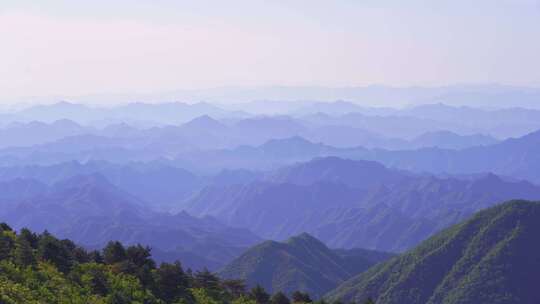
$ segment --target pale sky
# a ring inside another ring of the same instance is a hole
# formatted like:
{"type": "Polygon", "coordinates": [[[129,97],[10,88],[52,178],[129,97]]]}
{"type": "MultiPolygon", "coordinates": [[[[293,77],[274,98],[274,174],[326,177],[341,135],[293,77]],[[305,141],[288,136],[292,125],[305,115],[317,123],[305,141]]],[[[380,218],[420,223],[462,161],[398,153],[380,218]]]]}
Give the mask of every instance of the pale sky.
{"type": "Polygon", "coordinates": [[[195,89],[228,86],[305,85],[328,86],[349,86],[375,84],[399,86],[431,86],[461,83],[497,83],[540,87],[540,0],[377,1],[373,0],[204,0],[94,1],[0,0],[0,100],[29,96],[72,96],[108,93],[148,93],[181,89],[195,89]]]}

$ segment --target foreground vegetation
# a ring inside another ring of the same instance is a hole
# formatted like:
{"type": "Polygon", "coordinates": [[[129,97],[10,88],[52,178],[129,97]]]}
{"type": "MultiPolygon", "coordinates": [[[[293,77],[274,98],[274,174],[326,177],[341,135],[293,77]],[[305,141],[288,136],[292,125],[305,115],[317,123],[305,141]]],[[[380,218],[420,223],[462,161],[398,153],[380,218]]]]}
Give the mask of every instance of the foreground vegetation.
{"type": "Polygon", "coordinates": [[[158,266],[152,258],[150,248],[139,245],[125,247],[119,242],[111,242],[101,251],[88,251],[78,246],[69,240],[60,240],[47,232],[37,234],[23,228],[18,234],[6,224],[0,224],[0,303],[68,303],[72,304],[85,303],[202,303],[206,304],[235,303],[269,304],[312,303],[309,295],[298,291],[293,293],[290,298],[279,292],[271,296],[260,285],[248,290],[242,280],[223,280],[206,270],[194,272],[183,269],[180,263],[162,263],[158,266]]]}

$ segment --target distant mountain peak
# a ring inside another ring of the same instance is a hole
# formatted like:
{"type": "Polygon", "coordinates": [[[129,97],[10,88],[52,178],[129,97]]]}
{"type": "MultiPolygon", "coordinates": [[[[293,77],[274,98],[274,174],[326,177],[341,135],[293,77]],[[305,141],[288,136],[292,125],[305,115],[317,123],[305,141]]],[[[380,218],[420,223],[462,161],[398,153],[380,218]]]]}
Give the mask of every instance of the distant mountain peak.
{"type": "Polygon", "coordinates": [[[53,184],[52,189],[58,192],[69,192],[74,191],[88,193],[92,192],[97,193],[107,193],[117,198],[134,203],[139,204],[138,200],[122,190],[114,186],[109,180],[99,173],[93,173],[89,174],[81,174],[60,181],[53,184]]]}
{"type": "Polygon", "coordinates": [[[73,128],[82,129],[82,126],[70,119],[62,118],[64,119],[59,119],[54,121],[51,125],[58,127],[67,128],[73,128]]]}
{"type": "Polygon", "coordinates": [[[236,278],[245,279],[249,287],[261,283],[268,291],[273,292],[281,291],[289,294],[296,290],[308,291],[314,298],[319,298],[334,285],[376,263],[366,258],[370,254],[379,254],[367,250],[351,251],[339,253],[326,247],[321,241],[306,233],[302,233],[284,242],[266,241],[250,248],[242,255],[233,261],[220,272],[220,276],[227,278],[236,278]]]}
{"type": "Polygon", "coordinates": [[[222,128],[226,127],[222,123],[208,115],[203,115],[198,117],[197,117],[182,125],[182,127],[198,128],[205,129],[211,129],[222,128]]]}
{"type": "Polygon", "coordinates": [[[292,237],[287,240],[286,243],[290,244],[300,242],[308,242],[312,243],[321,244],[325,246],[322,242],[310,234],[306,232],[304,232],[300,234],[292,237]]]}

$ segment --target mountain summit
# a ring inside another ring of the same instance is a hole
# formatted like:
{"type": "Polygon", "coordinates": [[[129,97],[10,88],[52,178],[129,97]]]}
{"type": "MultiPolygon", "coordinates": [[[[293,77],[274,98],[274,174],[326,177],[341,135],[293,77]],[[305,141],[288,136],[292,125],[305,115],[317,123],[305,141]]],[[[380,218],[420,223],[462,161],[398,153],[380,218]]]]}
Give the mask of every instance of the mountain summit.
{"type": "Polygon", "coordinates": [[[271,293],[281,291],[289,294],[297,290],[304,291],[317,298],[321,296],[326,292],[353,275],[365,270],[370,266],[389,257],[390,254],[366,250],[342,250],[338,251],[330,249],[317,239],[307,233],[303,233],[284,242],[267,241],[253,247],[221,270],[220,276],[224,278],[239,278],[245,280],[250,287],[259,284],[271,293]]]}

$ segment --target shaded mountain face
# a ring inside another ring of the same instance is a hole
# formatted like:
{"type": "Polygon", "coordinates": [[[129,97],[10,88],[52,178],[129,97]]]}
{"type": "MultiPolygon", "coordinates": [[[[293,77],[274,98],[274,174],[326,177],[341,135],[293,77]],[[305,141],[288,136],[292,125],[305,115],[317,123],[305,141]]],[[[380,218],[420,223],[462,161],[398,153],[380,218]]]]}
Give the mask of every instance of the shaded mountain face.
{"type": "Polygon", "coordinates": [[[366,189],[379,184],[392,184],[401,182],[408,177],[407,172],[388,169],[379,163],[371,161],[352,161],[335,157],[326,157],[324,158],[317,158],[311,161],[294,165],[277,170],[266,179],[275,183],[288,183],[300,185],[309,185],[318,182],[330,182],[343,184],[355,188],[366,189]]]}
{"type": "MultiPolygon", "coordinates": [[[[192,214],[199,216],[212,216],[232,226],[241,227],[246,227],[265,238],[282,239],[306,231],[313,231],[314,227],[321,225],[319,221],[326,217],[333,208],[342,208],[347,210],[353,207],[358,197],[362,194],[362,190],[347,187],[341,184],[325,184],[321,183],[305,186],[290,184],[255,183],[243,186],[235,186],[223,188],[217,187],[210,187],[202,190],[200,194],[186,203],[186,209],[192,214]]],[[[335,221],[328,219],[330,223],[335,221]]]]}
{"type": "Polygon", "coordinates": [[[536,277],[540,270],[540,246],[537,240],[540,229],[540,202],[512,201],[479,212],[470,219],[443,231],[423,242],[412,250],[376,266],[344,283],[327,295],[327,299],[361,302],[371,297],[380,304],[463,303],[520,303],[531,304],[540,302],[540,296],[537,290],[536,277]]]}
{"type": "Polygon", "coordinates": [[[408,249],[442,229],[460,221],[477,211],[503,201],[516,198],[540,199],[540,187],[523,181],[509,181],[492,174],[481,175],[464,179],[453,177],[439,177],[413,174],[388,168],[372,162],[346,160],[331,157],[323,158],[281,169],[267,175],[264,182],[256,182],[246,185],[222,187],[208,187],[186,203],[186,210],[197,216],[213,216],[230,225],[247,228],[265,238],[281,240],[303,232],[308,232],[333,247],[340,248],[362,247],[387,251],[402,251],[408,249]]]}
{"type": "Polygon", "coordinates": [[[15,179],[0,182],[0,202],[4,207],[18,201],[38,196],[44,194],[48,189],[47,185],[36,180],[27,178],[15,178],[15,179]]]}
{"type": "Polygon", "coordinates": [[[333,288],[348,278],[365,270],[372,265],[392,256],[386,253],[359,249],[355,250],[331,250],[318,240],[305,233],[298,236],[293,237],[282,243],[267,241],[252,247],[230,263],[219,272],[220,277],[228,279],[242,279],[246,281],[247,285],[252,287],[259,284],[272,294],[279,291],[289,294],[297,290],[307,292],[315,298],[319,298],[327,291],[333,288]]]}
{"type": "MultiPolygon", "coordinates": [[[[195,218],[184,212],[174,215],[155,212],[150,210],[143,201],[117,188],[99,174],[79,175],[58,182],[50,186],[40,185],[34,196],[28,195],[28,191],[20,193],[20,197],[11,196],[0,212],[0,220],[9,222],[17,229],[27,227],[36,231],[48,230],[62,237],[68,238],[90,247],[101,247],[110,240],[119,240],[128,244],[140,243],[156,248],[157,258],[178,259],[186,257],[189,267],[195,268],[208,267],[214,270],[235,257],[247,247],[259,241],[258,237],[244,229],[228,227],[211,218],[195,218]]],[[[0,183],[0,188],[15,182],[0,183]]]]}

